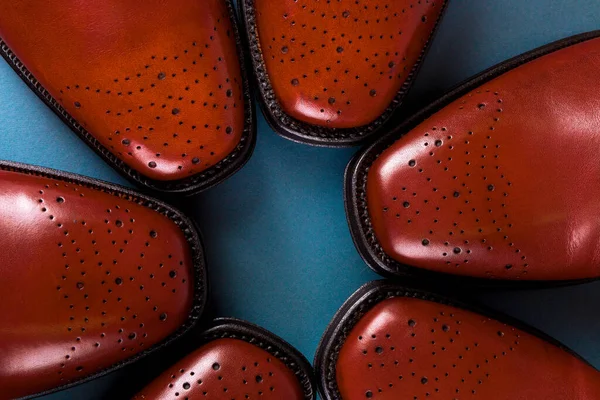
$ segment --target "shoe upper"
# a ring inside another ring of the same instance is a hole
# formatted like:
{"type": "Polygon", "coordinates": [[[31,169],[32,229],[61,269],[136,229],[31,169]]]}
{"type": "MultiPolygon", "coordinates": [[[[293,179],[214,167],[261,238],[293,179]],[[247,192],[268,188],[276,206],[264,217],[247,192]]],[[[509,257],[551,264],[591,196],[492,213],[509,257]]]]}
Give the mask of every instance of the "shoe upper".
{"type": "Polygon", "coordinates": [[[391,290],[364,308],[369,310],[357,317],[355,326],[343,325],[347,334],[337,348],[339,352],[335,361],[335,382],[324,389],[334,397],[325,397],[347,400],[381,400],[438,398],[443,399],[461,399],[465,398],[505,400],[514,399],[600,399],[600,381],[598,371],[566,350],[518,328],[485,316],[453,306],[439,303],[409,292],[404,295],[388,297],[391,290]]]}
{"type": "Polygon", "coordinates": [[[97,143],[130,168],[145,177],[157,181],[171,182],[194,176],[221,162],[237,148],[244,132],[244,90],[234,28],[226,0],[177,1],[150,0],[141,2],[105,1],[81,2],[16,0],[0,4],[0,37],[55,101],[87,131],[97,143]]]}
{"type": "Polygon", "coordinates": [[[0,398],[12,399],[44,392],[82,380],[134,358],[177,332],[191,317],[198,305],[194,300],[204,295],[195,292],[195,281],[203,279],[194,263],[198,249],[193,249],[189,229],[159,205],[153,205],[145,199],[64,179],[57,179],[38,174],[2,169],[0,173],[0,249],[0,282],[2,326],[0,333],[0,398]]]}
{"type": "Polygon", "coordinates": [[[204,345],[169,369],[138,394],[134,399],[185,398],[230,399],[305,400],[304,391],[296,375],[281,360],[255,345],[240,339],[223,338],[214,340],[204,345]]]}
{"type": "Polygon", "coordinates": [[[600,65],[600,39],[592,39],[547,54],[492,79],[436,112],[385,149],[369,167],[366,183],[366,203],[375,239],[385,254],[399,263],[433,271],[472,277],[517,280],[573,280],[600,277],[600,225],[596,222],[600,207],[600,186],[596,178],[600,173],[597,148],[600,143],[600,122],[597,116],[600,102],[596,94],[598,69],[600,65]]]}
{"type": "Polygon", "coordinates": [[[330,128],[357,128],[371,124],[397,103],[397,95],[414,76],[413,70],[420,60],[445,6],[445,1],[423,1],[415,2],[400,0],[389,2],[378,1],[360,2],[318,2],[303,0],[244,0],[253,11],[261,56],[265,66],[267,77],[279,105],[284,112],[296,120],[313,125],[330,128]]]}

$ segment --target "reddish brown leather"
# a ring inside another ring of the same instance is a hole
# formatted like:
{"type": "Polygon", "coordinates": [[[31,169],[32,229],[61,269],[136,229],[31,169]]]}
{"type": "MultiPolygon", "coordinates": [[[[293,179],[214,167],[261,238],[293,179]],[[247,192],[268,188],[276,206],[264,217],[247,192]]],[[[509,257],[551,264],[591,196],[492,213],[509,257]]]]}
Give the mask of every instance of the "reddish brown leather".
{"type": "Polygon", "coordinates": [[[381,154],[370,168],[367,183],[367,204],[376,237],[387,255],[401,263],[439,272],[487,278],[542,280],[565,280],[600,277],[600,225],[596,222],[600,209],[600,186],[596,178],[600,172],[600,161],[596,147],[600,140],[600,121],[597,117],[600,101],[596,93],[600,63],[600,39],[594,39],[555,52],[530,62],[492,80],[452,103],[423,122],[381,154]]]}
{"type": "Polygon", "coordinates": [[[0,249],[0,283],[2,323],[0,333],[0,399],[12,399],[41,392],[79,380],[132,357],[171,335],[188,319],[193,300],[194,280],[190,248],[180,228],[167,217],[126,197],[71,183],[16,172],[0,171],[0,249]]]}
{"type": "Polygon", "coordinates": [[[254,0],[257,26],[261,49],[268,76],[276,97],[284,112],[296,119],[310,124],[332,128],[352,128],[367,125],[381,116],[390,105],[406,81],[422,53],[440,16],[445,2],[428,0],[420,1],[399,0],[393,1],[358,1],[344,2],[297,0],[254,0]]]}
{"type": "Polygon", "coordinates": [[[256,346],[237,339],[218,339],[203,346],[188,356],[164,373],[134,398],[151,400],[181,398],[215,400],[233,399],[290,400],[304,400],[303,391],[298,380],[294,374],[282,361],[256,346]]]}
{"type": "Polygon", "coordinates": [[[589,400],[600,398],[600,374],[586,363],[559,348],[532,335],[489,318],[457,308],[414,298],[403,297],[384,300],[364,315],[351,331],[341,349],[336,366],[337,384],[343,400],[437,399],[534,400],[558,399],[589,400]]]}
{"type": "Polygon", "coordinates": [[[239,144],[244,126],[243,88],[233,29],[225,0],[206,0],[88,1],[82,2],[58,0],[40,1],[3,1],[0,5],[0,36],[31,72],[60,104],[105,147],[133,169],[154,180],[168,181],[182,179],[201,172],[222,160],[239,144]]]}

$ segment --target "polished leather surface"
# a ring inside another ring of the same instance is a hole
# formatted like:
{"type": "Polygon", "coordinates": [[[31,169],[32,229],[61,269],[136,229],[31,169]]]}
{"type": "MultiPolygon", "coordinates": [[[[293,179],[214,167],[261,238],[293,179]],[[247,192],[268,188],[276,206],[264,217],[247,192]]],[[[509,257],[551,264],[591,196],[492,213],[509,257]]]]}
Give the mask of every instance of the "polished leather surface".
{"type": "Polygon", "coordinates": [[[0,36],[46,89],[72,116],[106,148],[133,169],[154,180],[169,181],[186,178],[199,173],[223,160],[239,144],[244,126],[243,88],[233,29],[225,0],[185,0],[111,1],[15,0],[0,2],[0,36]]]}
{"type": "Polygon", "coordinates": [[[461,309],[419,299],[402,297],[384,300],[364,315],[350,332],[340,351],[336,367],[337,384],[343,400],[451,399],[516,400],[592,400],[600,398],[600,374],[593,368],[569,353],[541,339],[495,320],[461,309]]]}
{"type": "Polygon", "coordinates": [[[391,1],[368,0],[354,1],[254,0],[260,45],[268,76],[276,97],[284,112],[296,119],[310,124],[332,128],[353,128],[368,125],[384,113],[405,83],[429,39],[444,6],[444,2],[428,0],[419,1],[401,0],[391,1]]]}
{"type": "Polygon", "coordinates": [[[0,291],[2,298],[0,305],[0,399],[12,399],[41,392],[79,380],[132,357],[171,335],[187,320],[193,301],[194,280],[190,249],[181,229],[168,218],[128,198],[80,185],[37,176],[2,170],[0,174],[0,261],[0,291]]]}
{"type": "Polygon", "coordinates": [[[154,400],[180,398],[218,400],[232,399],[239,400],[250,399],[273,400],[304,400],[303,392],[298,380],[290,369],[277,358],[256,346],[237,339],[218,339],[201,347],[165,372],[134,398],[154,400]]]}
{"type": "Polygon", "coordinates": [[[367,204],[376,238],[389,256],[401,263],[429,270],[467,276],[519,280],[568,280],[600,277],[600,225],[597,217],[600,212],[600,159],[596,150],[600,144],[600,100],[597,95],[600,60],[600,39],[593,39],[555,52],[525,64],[492,80],[455,101],[420,124],[382,153],[369,170],[367,182],[367,204]]]}

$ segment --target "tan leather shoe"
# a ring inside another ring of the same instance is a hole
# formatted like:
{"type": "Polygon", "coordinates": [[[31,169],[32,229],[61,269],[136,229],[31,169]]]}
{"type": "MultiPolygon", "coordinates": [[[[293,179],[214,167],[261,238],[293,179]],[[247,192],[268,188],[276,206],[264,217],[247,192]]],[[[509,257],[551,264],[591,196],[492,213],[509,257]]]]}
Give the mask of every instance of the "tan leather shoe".
{"type": "Polygon", "coordinates": [[[232,319],[219,319],[214,322],[214,326],[203,334],[202,344],[198,349],[169,369],[138,394],[135,398],[148,400],[177,398],[186,399],[229,399],[294,400],[310,400],[316,398],[316,391],[313,385],[312,370],[307,360],[287,343],[270,333],[249,323],[232,319]]]}
{"type": "Polygon", "coordinates": [[[171,341],[191,327],[203,311],[207,289],[202,246],[192,222],[175,209],[161,202],[124,188],[70,174],[14,163],[0,162],[0,265],[0,291],[2,298],[0,305],[0,399],[12,399],[52,392],[104,374],[136,360],[171,341]]]}
{"type": "Polygon", "coordinates": [[[259,86],[266,118],[278,133],[292,140],[316,145],[333,146],[352,145],[378,133],[383,124],[401,104],[418,71],[447,3],[446,0],[411,1],[407,0],[383,1],[324,1],[318,2],[306,0],[241,0],[255,73],[259,86]]]}
{"type": "Polygon", "coordinates": [[[595,178],[600,164],[596,144],[600,142],[600,130],[597,69],[600,64],[600,31],[564,40],[508,61],[486,72],[448,94],[408,122],[360,153],[349,166],[346,184],[347,208],[354,239],[363,257],[378,272],[395,275],[410,274],[431,277],[431,272],[490,280],[570,282],[599,278],[600,274],[600,226],[598,222],[600,185],[595,178]]]}
{"type": "Polygon", "coordinates": [[[592,400],[600,398],[600,373],[558,342],[523,324],[505,317],[424,291],[407,288],[397,284],[381,281],[367,284],[356,292],[341,308],[325,334],[318,350],[315,363],[323,400],[387,400],[406,399],[541,400],[555,399],[592,400]]]}
{"type": "Polygon", "coordinates": [[[59,0],[15,0],[0,3],[0,53],[34,91],[89,145],[114,167],[134,182],[159,191],[190,194],[212,186],[238,170],[250,156],[254,143],[254,117],[232,0],[176,1],[148,0],[143,2],[112,0],[73,3],[59,0]]]}

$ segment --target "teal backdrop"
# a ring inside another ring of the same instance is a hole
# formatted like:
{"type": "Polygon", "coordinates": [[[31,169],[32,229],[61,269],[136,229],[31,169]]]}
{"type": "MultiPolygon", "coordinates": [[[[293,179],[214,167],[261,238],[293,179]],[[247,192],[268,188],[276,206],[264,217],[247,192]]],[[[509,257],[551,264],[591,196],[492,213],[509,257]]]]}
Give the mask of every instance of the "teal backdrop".
{"type": "MultiPolygon", "coordinates": [[[[209,263],[212,315],[243,317],[280,335],[303,352],[311,361],[321,335],[332,316],[347,297],[362,284],[378,277],[365,266],[354,247],[346,224],[342,193],[344,167],[357,149],[327,149],[307,147],[278,138],[259,114],[257,147],[253,157],[244,169],[226,182],[178,205],[196,218],[203,232],[209,263]]],[[[442,94],[447,89],[474,74],[503,60],[552,41],[582,32],[600,28],[600,1],[594,0],[451,0],[448,11],[420,75],[407,101],[411,109],[416,109],[442,94]]],[[[50,167],[123,184],[124,180],[82,142],[30,91],[4,62],[0,61],[0,158],[50,167]]],[[[600,369],[600,286],[599,282],[574,287],[546,290],[471,294],[483,302],[534,325],[568,345],[600,369]]],[[[194,346],[193,333],[176,346],[111,375],[44,398],[48,400],[69,399],[126,399],[182,354],[194,346]]]]}

